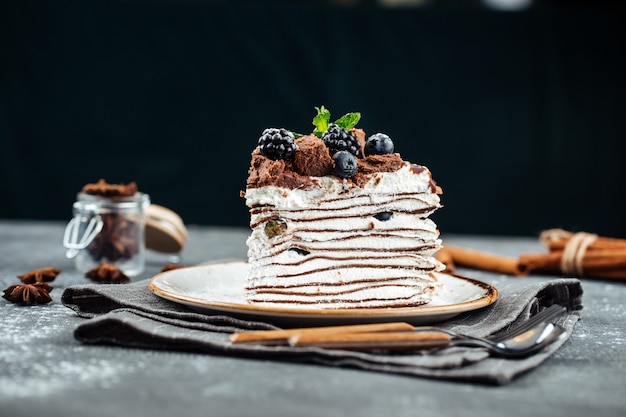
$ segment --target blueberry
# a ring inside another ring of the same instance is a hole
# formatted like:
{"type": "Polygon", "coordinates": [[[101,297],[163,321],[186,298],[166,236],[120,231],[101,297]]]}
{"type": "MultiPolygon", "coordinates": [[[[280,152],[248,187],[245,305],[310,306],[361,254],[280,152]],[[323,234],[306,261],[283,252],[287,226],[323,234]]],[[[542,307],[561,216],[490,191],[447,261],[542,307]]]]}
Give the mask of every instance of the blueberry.
{"type": "Polygon", "coordinates": [[[288,249],[290,250],[288,251],[292,251],[298,254],[298,255],[305,256],[309,255],[310,253],[309,251],[296,247],[292,247],[288,249]]]}
{"type": "Polygon", "coordinates": [[[335,164],[334,168],[334,172],[338,177],[343,178],[351,178],[356,174],[357,170],[357,163],[355,158],[350,152],[346,151],[339,151],[334,154],[333,159],[335,164]]]}
{"type": "Polygon", "coordinates": [[[374,217],[378,220],[381,221],[386,221],[390,220],[393,214],[392,212],[380,212],[373,216],[374,217]]]}
{"type": "Polygon", "coordinates": [[[393,142],[389,136],[385,134],[381,133],[376,133],[368,138],[366,142],[364,152],[366,156],[371,155],[377,155],[390,154],[394,152],[394,146],[393,142]]]}

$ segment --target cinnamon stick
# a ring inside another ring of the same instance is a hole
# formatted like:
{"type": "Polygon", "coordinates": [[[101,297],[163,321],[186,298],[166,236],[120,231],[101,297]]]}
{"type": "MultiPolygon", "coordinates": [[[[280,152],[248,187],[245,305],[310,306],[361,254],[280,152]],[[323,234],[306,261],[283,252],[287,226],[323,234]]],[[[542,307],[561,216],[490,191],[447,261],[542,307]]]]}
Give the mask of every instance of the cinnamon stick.
{"type": "Polygon", "coordinates": [[[590,278],[613,279],[626,279],[626,240],[617,238],[599,236],[584,232],[573,233],[560,229],[550,229],[541,233],[540,242],[549,249],[549,254],[544,256],[536,255],[520,255],[520,266],[530,272],[540,272],[572,275],[590,278]]]}
{"type": "Polygon", "coordinates": [[[561,267],[562,252],[555,252],[552,253],[523,254],[519,256],[518,261],[519,268],[526,273],[536,272],[545,273],[560,273],[561,267]]]}
{"type": "Polygon", "coordinates": [[[525,269],[520,268],[518,261],[516,258],[490,253],[467,249],[455,246],[445,245],[444,247],[445,255],[452,260],[454,265],[504,274],[520,276],[527,273],[525,269]]]}
{"type": "Polygon", "coordinates": [[[608,270],[604,271],[592,271],[588,273],[585,273],[585,277],[590,278],[602,279],[611,280],[617,280],[622,281],[626,280],[626,270],[608,270]]]}
{"type": "Polygon", "coordinates": [[[523,254],[515,258],[453,246],[447,245],[436,255],[439,260],[447,266],[448,270],[454,270],[455,265],[476,269],[517,276],[521,276],[533,273],[540,273],[556,275],[563,275],[612,280],[626,280],[626,239],[602,237],[587,233],[573,233],[558,229],[553,229],[543,232],[540,238],[541,243],[550,250],[546,253],[523,254]]]}
{"type": "Polygon", "coordinates": [[[446,266],[445,272],[451,273],[455,272],[456,268],[452,255],[447,247],[443,247],[436,253],[435,258],[446,266]]]}
{"type": "MultiPolygon", "coordinates": [[[[614,238],[609,238],[599,237],[592,243],[591,243],[587,249],[587,251],[597,251],[611,249],[626,249],[626,240],[614,238]]],[[[562,239],[548,242],[546,246],[551,251],[563,251],[565,247],[569,241],[569,239],[562,239]]]]}
{"type": "MultiPolygon", "coordinates": [[[[626,279],[626,250],[621,250],[607,250],[587,252],[584,257],[582,263],[583,276],[591,278],[621,279],[626,279]]],[[[562,267],[562,263],[563,251],[555,251],[545,254],[522,254],[519,258],[519,263],[520,269],[527,273],[563,274],[562,267]]]]}

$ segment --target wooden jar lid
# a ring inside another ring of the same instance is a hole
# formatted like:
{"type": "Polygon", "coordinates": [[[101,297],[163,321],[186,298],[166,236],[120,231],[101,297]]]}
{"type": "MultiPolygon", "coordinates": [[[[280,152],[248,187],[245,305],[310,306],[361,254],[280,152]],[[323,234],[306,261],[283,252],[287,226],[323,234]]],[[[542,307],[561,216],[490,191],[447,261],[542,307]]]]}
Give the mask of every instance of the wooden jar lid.
{"type": "Polygon", "coordinates": [[[188,232],[180,216],[171,210],[159,205],[152,204],[145,209],[145,244],[146,248],[159,252],[168,253],[178,253],[183,249],[188,237],[188,232]]]}

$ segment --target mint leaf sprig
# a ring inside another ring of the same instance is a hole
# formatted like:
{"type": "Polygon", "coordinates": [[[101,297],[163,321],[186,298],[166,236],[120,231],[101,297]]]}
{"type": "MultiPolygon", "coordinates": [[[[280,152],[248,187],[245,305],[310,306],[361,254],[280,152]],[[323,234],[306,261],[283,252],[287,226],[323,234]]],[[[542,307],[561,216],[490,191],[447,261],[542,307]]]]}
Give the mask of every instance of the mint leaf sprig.
{"type": "Polygon", "coordinates": [[[315,127],[313,132],[317,137],[321,137],[323,133],[328,130],[330,117],[330,113],[322,104],[321,108],[315,107],[317,114],[313,119],[312,123],[315,127]]]}
{"type": "MultiPolygon", "coordinates": [[[[317,137],[321,137],[329,128],[331,115],[328,109],[326,109],[323,105],[320,107],[315,107],[317,114],[313,119],[312,123],[315,127],[313,132],[317,137]]],[[[352,129],[359,121],[362,115],[358,112],[353,112],[345,114],[333,123],[338,125],[338,126],[347,130],[352,129]]]]}

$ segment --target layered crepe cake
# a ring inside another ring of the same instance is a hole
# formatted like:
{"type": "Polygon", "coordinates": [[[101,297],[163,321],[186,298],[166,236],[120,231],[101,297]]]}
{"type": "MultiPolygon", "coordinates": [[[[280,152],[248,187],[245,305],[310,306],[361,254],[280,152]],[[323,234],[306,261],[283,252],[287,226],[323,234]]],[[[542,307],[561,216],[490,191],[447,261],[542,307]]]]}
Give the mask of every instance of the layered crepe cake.
{"type": "Polygon", "coordinates": [[[249,272],[246,283],[247,302],[275,307],[322,309],[411,307],[428,303],[441,288],[435,273],[445,268],[433,256],[441,246],[437,226],[429,217],[440,205],[441,188],[436,185],[428,168],[405,161],[393,149],[393,141],[383,133],[366,138],[364,130],[330,124],[326,131],[300,137],[284,129],[266,129],[259,140],[259,145],[253,152],[244,197],[250,212],[250,225],[252,232],[248,239],[249,272]]]}

